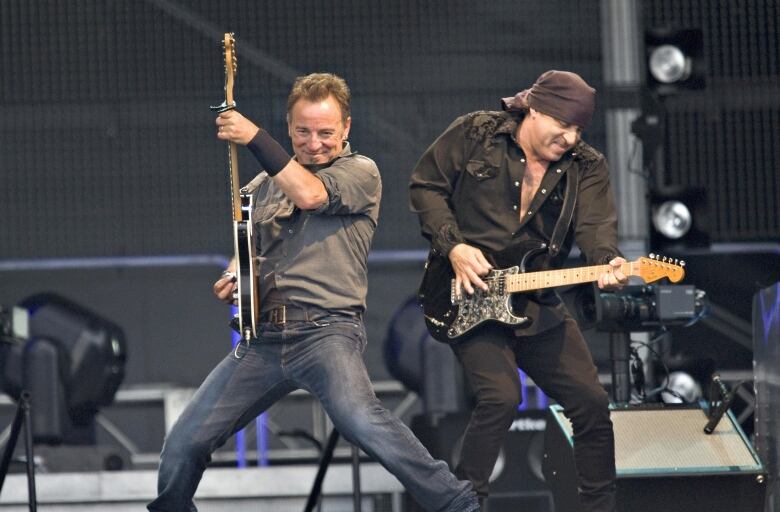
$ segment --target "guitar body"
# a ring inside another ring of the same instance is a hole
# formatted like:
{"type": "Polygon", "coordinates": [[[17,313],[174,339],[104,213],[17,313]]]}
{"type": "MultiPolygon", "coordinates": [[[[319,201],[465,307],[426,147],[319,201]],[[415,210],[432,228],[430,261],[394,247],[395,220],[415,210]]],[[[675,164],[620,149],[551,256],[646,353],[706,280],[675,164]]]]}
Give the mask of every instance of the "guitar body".
{"type": "Polygon", "coordinates": [[[233,221],[234,233],[234,244],[236,284],[237,317],[238,331],[247,339],[255,335],[260,311],[260,303],[258,292],[256,269],[255,265],[256,259],[256,251],[252,229],[251,215],[252,209],[252,199],[251,194],[241,194],[241,200],[242,206],[241,210],[242,214],[241,219],[233,221]]]}
{"type": "MultiPolygon", "coordinates": [[[[610,265],[604,265],[526,272],[535,256],[546,253],[546,245],[535,242],[516,245],[498,253],[482,252],[494,268],[482,279],[488,286],[487,292],[477,288],[472,295],[456,292],[454,284],[455,276],[449,259],[432,250],[426,263],[425,272],[418,294],[418,301],[422,307],[426,324],[431,336],[439,341],[450,343],[455,342],[485,322],[496,322],[511,327],[519,327],[531,321],[529,317],[515,314],[524,310],[527,297],[522,293],[556,287],[597,281],[600,275],[615,271],[610,265]]],[[[646,284],[662,278],[677,282],[684,277],[683,262],[651,255],[651,259],[643,257],[635,261],[622,263],[620,269],[624,275],[641,277],[646,284]]]]}
{"type": "Polygon", "coordinates": [[[455,275],[449,259],[432,250],[429,254],[425,272],[418,294],[418,301],[422,307],[427,327],[431,335],[436,340],[449,343],[457,341],[474,328],[488,321],[496,321],[509,326],[522,326],[530,321],[529,317],[516,315],[513,311],[511,294],[504,288],[505,277],[521,273],[531,258],[546,249],[536,242],[529,244],[514,246],[498,253],[483,252],[486,258],[495,268],[483,279],[491,288],[486,292],[478,288],[471,296],[463,292],[459,298],[455,295],[453,286],[455,275]]]}

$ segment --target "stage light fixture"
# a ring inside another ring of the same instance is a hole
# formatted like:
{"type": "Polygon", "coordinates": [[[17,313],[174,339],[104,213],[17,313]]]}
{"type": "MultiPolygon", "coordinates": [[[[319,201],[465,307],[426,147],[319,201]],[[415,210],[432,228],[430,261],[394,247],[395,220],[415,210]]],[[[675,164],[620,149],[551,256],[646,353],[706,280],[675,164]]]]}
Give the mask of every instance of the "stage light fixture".
{"type": "Polygon", "coordinates": [[[48,293],[31,296],[18,305],[29,313],[28,339],[6,338],[0,346],[1,388],[17,401],[22,391],[28,391],[31,396],[31,418],[33,438],[36,443],[55,445],[60,444],[87,445],[95,443],[94,418],[100,408],[110,404],[123,379],[126,357],[126,343],[123,331],[119,326],[59,295],[48,293]]]}
{"type": "Polygon", "coordinates": [[[670,201],[666,201],[654,208],[652,219],[653,225],[658,232],[664,236],[670,239],[676,240],[681,238],[690,231],[692,224],[692,218],[691,213],[687,206],[682,202],[675,200],[670,201]]]}
{"type": "Polygon", "coordinates": [[[384,343],[386,365],[389,373],[406,387],[419,395],[422,399],[424,413],[429,416],[437,416],[462,410],[466,407],[465,403],[466,399],[464,391],[460,366],[450,347],[433,339],[427,329],[422,311],[415,297],[411,297],[400,305],[389,322],[387,333],[384,343]]]}
{"type": "Polygon", "coordinates": [[[664,403],[686,403],[690,404],[698,402],[702,398],[703,394],[701,386],[692,375],[684,371],[677,371],[670,372],[666,388],[659,394],[664,403]]]}
{"type": "Polygon", "coordinates": [[[674,94],[681,89],[700,89],[706,87],[704,67],[703,35],[701,29],[693,28],[680,29],[660,28],[649,28],[645,32],[646,81],[649,89],[660,95],[674,94]]]}
{"type": "Polygon", "coordinates": [[[657,81],[668,84],[687,79],[691,73],[691,61],[690,57],[686,56],[680,48],[674,45],[670,45],[666,44],[653,48],[650,54],[648,63],[649,69],[652,75],[657,81]]]}
{"type": "Polygon", "coordinates": [[[684,251],[686,249],[707,247],[710,243],[708,202],[706,189],[702,187],[673,186],[656,188],[650,191],[650,215],[652,223],[650,237],[650,246],[655,251],[663,253],[684,251]]]}

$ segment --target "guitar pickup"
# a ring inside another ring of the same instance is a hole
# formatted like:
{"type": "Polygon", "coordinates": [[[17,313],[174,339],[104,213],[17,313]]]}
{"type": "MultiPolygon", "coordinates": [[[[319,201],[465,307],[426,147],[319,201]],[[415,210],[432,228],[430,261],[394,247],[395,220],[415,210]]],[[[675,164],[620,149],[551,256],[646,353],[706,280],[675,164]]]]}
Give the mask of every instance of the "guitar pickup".
{"type": "Polygon", "coordinates": [[[455,282],[456,283],[455,279],[451,279],[451,284],[450,288],[451,292],[450,297],[450,302],[453,306],[454,305],[458,304],[460,301],[461,296],[460,298],[461,293],[456,288],[455,282]]]}

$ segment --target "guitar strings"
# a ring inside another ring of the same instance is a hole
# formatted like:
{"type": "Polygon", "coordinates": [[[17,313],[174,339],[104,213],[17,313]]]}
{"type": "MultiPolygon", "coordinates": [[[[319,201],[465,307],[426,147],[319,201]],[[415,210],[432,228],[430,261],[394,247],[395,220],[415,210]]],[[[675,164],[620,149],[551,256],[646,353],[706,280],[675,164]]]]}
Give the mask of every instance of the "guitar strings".
{"type": "MultiPolygon", "coordinates": [[[[579,269],[571,268],[573,269],[559,269],[547,271],[536,271],[529,274],[522,273],[516,274],[511,274],[495,276],[487,276],[481,279],[488,284],[492,284],[501,280],[508,280],[513,278],[516,280],[522,280],[534,282],[545,278],[541,274],[547,272],[551,272],[558,273],[562,271],[569,271],[569,273],[574,272],[576,276],[580,275],[576,271],[580,270],[580,273],[585,274],[591,273],[595,275],[602,268],[596,268],[588,269],[588,272],[584,272],[579,269]]],[[[602,266],[595,266],[598,267],[607,267],[607,265],[602,266]]]]}

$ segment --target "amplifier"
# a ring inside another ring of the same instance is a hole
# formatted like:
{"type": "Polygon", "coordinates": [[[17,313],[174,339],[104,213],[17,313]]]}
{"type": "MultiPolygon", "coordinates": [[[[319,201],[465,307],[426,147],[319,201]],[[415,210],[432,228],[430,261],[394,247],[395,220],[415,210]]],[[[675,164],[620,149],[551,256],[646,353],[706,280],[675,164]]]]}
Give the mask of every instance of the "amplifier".
{"type": "MultiPolygon", "coordinates": [[[[704,410],[697,406],[659,406],[631,406],[613,409],[611,414],[615,435],[615,453],[617,476],[617,508],[621,510],[656,512],[737,511],[741,512],[762,511],[766,492],[766,475],[762,463],[731,412],[724,416],[713,433],[709,436],[702,431],[708,419],[704,410]]],[[[544,476],[552,489],[557,511],[578,511],[577,485],[572,448],[573,444],[571,425],[558,405],[549,408],[545,444],[544,476]]]]}

